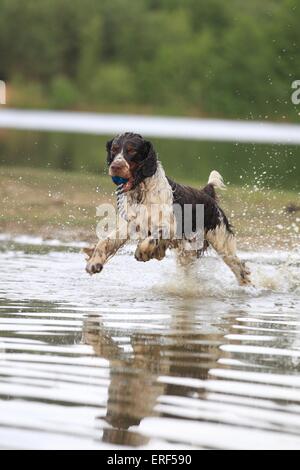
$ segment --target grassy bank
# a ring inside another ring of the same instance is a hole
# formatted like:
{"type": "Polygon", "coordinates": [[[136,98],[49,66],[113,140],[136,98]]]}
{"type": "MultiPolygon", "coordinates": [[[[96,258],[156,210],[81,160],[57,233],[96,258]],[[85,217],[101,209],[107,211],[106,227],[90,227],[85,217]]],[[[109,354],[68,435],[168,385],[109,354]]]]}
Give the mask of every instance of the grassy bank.
{"type": "MultiPolygon", "coordinates": [[[[97,221],[96,212],[96,207],[103,202],[114,201],[113,192],[114,188],[108,176],[87,173],[67,172],[56,170],[49,170],[34,168],[10,167],[0,167],[0,195],[2,203],[0,214],[0,229],[2,233],[39,235],[45,238],[58,238],[64,240],[84,241],[89,242],[96,240],[95,229],[97,221]]],[[[227,190],[220,193],[220,199],[221,205],[230,217],[239,238],[239,245],[245,248],[260,247],[290,247],[299,246],[300,226],[300,210],[286,211],[287,207],[294,205],[296,209],[300,206],[300,195],[294,192],[269,190],[263,190],[253,186],[243,187],[229,186],[227,190]]]]}
{"type": "Polygon", "coordinates": [[[13,234],[25,234],[40,235],[46,238],[59,238],[65,240],[85,240],[92,239],[95,231],[96,217],[96,206],[108,198],[113,189],[108,178],[91,174],[84,174],[54,170],[47,170],[28,168],[0,167],[0,195],[3,202],[0,217],[0,223],[1,231],[13,234]]]}

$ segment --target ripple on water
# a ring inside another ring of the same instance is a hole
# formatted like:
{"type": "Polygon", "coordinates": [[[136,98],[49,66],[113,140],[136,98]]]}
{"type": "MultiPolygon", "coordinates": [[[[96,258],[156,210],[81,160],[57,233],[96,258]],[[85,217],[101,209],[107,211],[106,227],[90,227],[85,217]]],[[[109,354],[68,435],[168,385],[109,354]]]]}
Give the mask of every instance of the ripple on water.
{"type": "Polygon", "coordinates": [[[85,274],[83,258],[71,247],[39,245],[21,244],[25,240],[15,240],[12,248],[7,239],[2,241],[1,257],[0,314],[0,448],[116,448],[120,446],[150,448],[300,448],[300,299],[299,284],[300,254],[283,252],[241,253],[251,267],[256,288],[238,288],[229,270],[215,257],[206,257],[190,270],[178,268],[171,255],[163,262],[135,263],[130,246],[111,261],[101,275],[91,278],[85,274]]]}

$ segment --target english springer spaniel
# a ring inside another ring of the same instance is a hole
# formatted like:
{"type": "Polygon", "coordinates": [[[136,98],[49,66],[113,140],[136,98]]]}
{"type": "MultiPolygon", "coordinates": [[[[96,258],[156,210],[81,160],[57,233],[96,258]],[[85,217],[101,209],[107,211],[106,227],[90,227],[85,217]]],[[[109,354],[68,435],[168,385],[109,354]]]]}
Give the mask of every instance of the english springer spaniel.
{"type": "MultiPolygon", "coordinates": [[[[115,183],[119,184],[117,194],[117,200],[119,212],[135,233],[140,232],[139,241],[135,253],[135,258],[139,261],[147,261],[151,259],[163,259],[168,248],[175,248],[181,261],[196,259],[210,246],[217,252],[232,271],[240,285],[251,285],[250,273],[244,262],[239,259],[236,253],[236,238],[224,212],[217,203],[215,188],[225,188],[221,175],[216,171],[211,172],[207,185],[202,189],[197,189],[176,183],[166,176],[162,164],[158,161],[156,153],[151,142],[145,140],[138,134],[126,132],[107,142],[107,161],[109,168],[109,173],[115,183]],[[191,248],[197,234],[197,208],[200,204],[204,208],[203,229],[203,242],[201,247],[191,248]],[[192,230],[192,239],[184,232],[182,220],[182,212],[174,209],[178,207],[184,209],[187,204],[191,208],[192,230]],[[158,214],[149,216],[149,211],[141,210],[142,205],[145,209],[159,205],[158,214]]],[[[118,226],[109,235],[99,241],[95,247],[84,250],[88,257],[86,269],[89,274],[99,273],[105,264],[129,238],[128,231],[126,235],[121,234],[118,226]]]]}

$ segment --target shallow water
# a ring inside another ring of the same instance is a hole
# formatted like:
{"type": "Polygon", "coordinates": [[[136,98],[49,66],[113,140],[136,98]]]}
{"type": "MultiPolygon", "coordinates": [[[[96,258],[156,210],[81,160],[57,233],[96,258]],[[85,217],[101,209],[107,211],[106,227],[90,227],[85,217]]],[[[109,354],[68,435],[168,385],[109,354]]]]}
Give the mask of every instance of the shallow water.
{"type": "Polygon", "coordinates": [[[63,246],[57,242],[43,243],[38,239],[18,238],[14,242],[3,237],[0,243],[1,282],[0,289],[0,448],[117,448],[121,447],[162,448],[300,448],[300,252],[249,252],[241,254],[251,267],[256,287],[248,289],[238,287],[227,267],[215,256],[207,256],[191,269],[177,267],[172,254],[162,262],[136,263],[129,246],[112,259],[100,275],[89,277],[84,270],[84,260],[76,247],[63,246]]]}

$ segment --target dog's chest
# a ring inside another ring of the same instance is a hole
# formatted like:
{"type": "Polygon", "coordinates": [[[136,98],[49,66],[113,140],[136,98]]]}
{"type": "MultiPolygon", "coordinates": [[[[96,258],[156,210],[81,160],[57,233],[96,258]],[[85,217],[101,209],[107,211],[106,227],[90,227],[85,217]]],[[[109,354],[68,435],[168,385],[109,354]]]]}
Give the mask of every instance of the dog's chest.
{"type": "Polygon", "coordinates": [[[126,199],[125,204],[127,215],[129,221],[138,218],[141,223],[146,222],[148,219],[151,213],[159,211],[165,214],[166,218],[170,219],[170,216],[173,212],[173,193],[170,185],[166,177],[163,169],[161,165],[159,165],[157,171],[154,176],[146,179],[134,190],[126,194],[126,199]]]}

